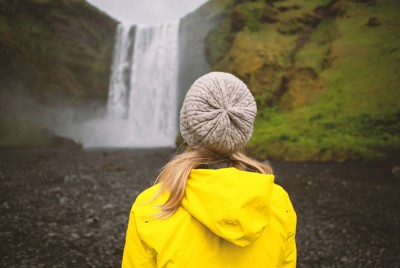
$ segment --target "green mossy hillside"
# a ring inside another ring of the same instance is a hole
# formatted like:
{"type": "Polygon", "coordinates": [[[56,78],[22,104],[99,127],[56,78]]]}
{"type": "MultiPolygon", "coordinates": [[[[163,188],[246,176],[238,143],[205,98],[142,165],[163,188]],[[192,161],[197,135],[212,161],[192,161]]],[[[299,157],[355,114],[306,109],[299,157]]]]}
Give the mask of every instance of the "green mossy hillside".
{"type": "Polygon", "coordinates": [[[255,96],[259,110],[255,125],[255,134],[246,149],[258,157],[301,161],[311,160],[322,161],[340,161],[383,157],[386,149],[400,149],[400,33],[399,0],[313,0],[307,1],[291,0],[241,1],[225,1],[221,14],[222,20],[206,37],[206,55],[214,70],[231,72],[245,81],[255,96]]]}
{"type": "Polygon", "coordinates": [[[108,84],[116,22],[112,19],[83,0],[0,0],[0,57],[2,62],[0,70],[0,91],[12,93],[12,91],[17,89],[25,91],[35,98],[45,102],[57,99],[67,99],[83,101],[92,101],[96,99],[104,102],[107,98],[108,84]]]}

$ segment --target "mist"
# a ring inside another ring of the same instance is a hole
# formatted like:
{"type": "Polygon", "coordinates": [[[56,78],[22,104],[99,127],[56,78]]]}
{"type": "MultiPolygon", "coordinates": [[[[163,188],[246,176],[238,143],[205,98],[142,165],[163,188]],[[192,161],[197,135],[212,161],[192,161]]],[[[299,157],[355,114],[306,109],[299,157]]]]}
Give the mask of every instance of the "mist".
{"type": "Polygon", "coordinates": [[[85,147],[98,141],[107,141],[107,137],[117,131],[115,128],[107,128],[104,120],[106,113],[104,104],[98,102],[84,103],[76,101],[67,101],[60,97],[55,97],[49,102],[42,102],[28,94],[26,89],[14,89],[12,96],[4,94],[1,95],[1,110],[0,117],[1,125],[0,132],[1,136],[0,141],[0,145],[9,147],[25,145],[26,146],[58,146],[67,143],[72,144],[72,141],[85,147]],[[108,134],[104,132],[108,130],[108,134]]]}

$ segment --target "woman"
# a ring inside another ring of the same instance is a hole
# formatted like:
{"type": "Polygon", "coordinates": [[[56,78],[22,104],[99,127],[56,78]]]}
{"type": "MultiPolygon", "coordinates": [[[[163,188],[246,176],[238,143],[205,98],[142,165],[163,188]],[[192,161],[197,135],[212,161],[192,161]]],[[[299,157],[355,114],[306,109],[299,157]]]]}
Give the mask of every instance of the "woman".
{"type": "Polygon", "coordinates": [[[180,115],[180,127],[182,136],[189,147],[184,153],[175,156],[163,169],[157,179],[159,183],[141,193],[137,198],[131,210],[123,256],[122,267],[272,267],[296,267],[296,247],[295,242],[296,216],[287,193],[279,186],[275,184],[271,167],[246,156],[239,151],[249,140],[253,131],[253,125],[257,109],[253,96],[243,82],[231,74],[219,72],[213,72],[200,77],[190,88],[185,98],[180,115]]]}

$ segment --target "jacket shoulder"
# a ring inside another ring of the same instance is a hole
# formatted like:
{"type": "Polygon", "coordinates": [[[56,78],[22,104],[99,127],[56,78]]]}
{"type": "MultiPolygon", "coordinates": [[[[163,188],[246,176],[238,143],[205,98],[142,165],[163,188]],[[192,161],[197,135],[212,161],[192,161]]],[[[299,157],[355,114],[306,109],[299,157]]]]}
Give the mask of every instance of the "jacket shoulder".
{"type": "Polygon", "coordinates": [[[135,203],[140,202],[144,202],[150,200],[157,192],[159,188],[159,185],[157,184],[146,189],[140,193],[137,197],[135,201],[135,203]]]}

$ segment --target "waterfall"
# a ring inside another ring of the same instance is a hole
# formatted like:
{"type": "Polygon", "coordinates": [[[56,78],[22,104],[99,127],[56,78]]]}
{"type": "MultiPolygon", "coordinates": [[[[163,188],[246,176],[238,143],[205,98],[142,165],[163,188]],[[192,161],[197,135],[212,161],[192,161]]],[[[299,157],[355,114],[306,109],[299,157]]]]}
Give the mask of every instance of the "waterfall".
{"type": "Polygon", "coordinates": [[[113,122],[115,137],[112,138],[113,142],[106,146],[125,147],[151,147],[174,146],[177,130],[177,97],[178,57],[178,36],[179,22],[169,22],[152,26],[120,24],[117,29],[116,40],[115,44],[107,110],[108,121],[113,122]]]}

